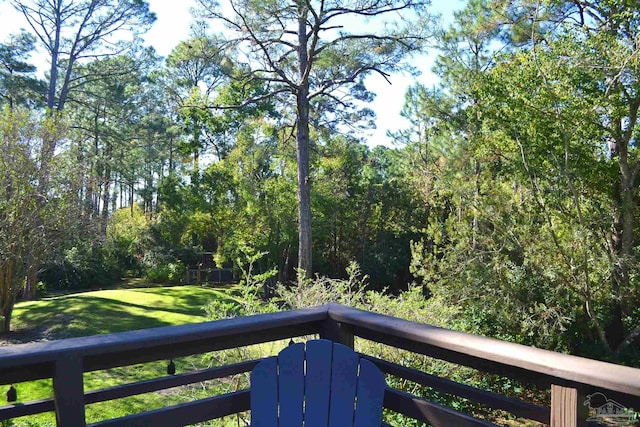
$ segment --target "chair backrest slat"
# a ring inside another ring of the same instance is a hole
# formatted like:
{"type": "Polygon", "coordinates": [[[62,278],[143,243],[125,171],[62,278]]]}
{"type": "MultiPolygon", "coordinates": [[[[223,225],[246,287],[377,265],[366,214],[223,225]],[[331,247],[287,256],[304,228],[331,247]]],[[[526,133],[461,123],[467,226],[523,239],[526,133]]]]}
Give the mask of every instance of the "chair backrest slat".
{"type": "Polygon", "coordinates": [[[299,343],[291,345],[280,353],[278,357],[279,397],[280,412],[279,421],[279,427],[301,427],[303,422],[304,380],[304,364],[305,348],[303,343],[299,343]]]}
{"type": "Polygon", "coordinates": [[[372,363],[365,359],[360,359],[360,367],[357,386],[357,397],[354,422],[354,427],[369,427],[380,423],[380,415],[383,404],[384,393],[379,393],[380,387],[384,390],[385,384],[385,380],[381,371],[372,363]]]}
{"type": "Polygon", "coordinates": [[[332,342],[327,340],[312,340],[307,343],[306,359],[305,396],[306,400],[305,413],[305,427],[325,427],[328,425],[331,371],[333,347],[332,342]]]}
{"type": "Polygon", "coordinates": [[[358,366],[358,357],[356,353],[348,347],[340,345],[334,345],[332,365],[330,399],[329,427],[341,427],[352,424],[354,411],[354,405],[356,393],[358,366]]]}
{"type": "Polygon", "coordinates": [[[251,418],[253,427],[301,427],[304,423],[305,427],[337,427],[350,426],[365,427],[380,426],[384,391],[386,384],[383,375],[374,364],[362,358],[351,349],[343,345],[325,340],[313,340],[303,344],[294,344],[281,351],[277,358],[269,358],[255,366],[251,375],[251,418]]]}
{"type": "Polygon", "coordinates": [[[273,427],[278,425],[278,398],[277,357],[272,357],[257,364],[252,371],[251,376],[251,393],[250,393],[252,413],[260,414],[259,417],[252,418],[252,427],[273,427]]]}

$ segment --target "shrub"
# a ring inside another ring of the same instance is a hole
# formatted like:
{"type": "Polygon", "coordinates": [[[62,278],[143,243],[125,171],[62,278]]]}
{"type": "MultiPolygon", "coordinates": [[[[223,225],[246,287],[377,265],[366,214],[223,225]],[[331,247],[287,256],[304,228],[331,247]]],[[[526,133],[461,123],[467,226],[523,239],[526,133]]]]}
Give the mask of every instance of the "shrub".
{"type": "MultiPolygon", "coordinates": [[[[421,323],[461,330],[466,327],[458,308],[449,306],[438,298],[425,296],[424,287],[414,284],[396,296],[380,291],[368,290],[368,277],[362,275],[357,264],[350,263],[347,279],[333,279],[322,277],[301,280],[294,286],[275,285],[275,298],[264,300],[266,280],[250,275],[251,268],[245,269],[245,276],[241,284],[241,298],[237,301],[214,301],[207,306],[207,313],[213,319],[218,319],[245,315],[316,306],[333,302],[421,323]]],[[[370,341],[357,339],[355,344],[358,351],[405,366],[472,386],[520,398],[527,392],[512,380],[482,373],[476,370],[370,341]]],[[[492,420],[505,415],[452,395],[439,392],[402,379],[391,377],[387,380],[390,386],[442,404],[457,410],[492,420]]],[[[411,426],[421,424],[414,420],[406,419],[398,414],[385,412],[385,421],[394,425],[411,426]]],[[[242,349],[234,349],[230,356],[241,359],[249,355],[242,349]]]]}
{"type": "Polygon", "coordinates": [[[171,284],[176,284],[181,283],[184,273],[184,266],[179,261],[175,261],[164,264],[153,266],[147,269],[145,276],[147,280],[154,283],[171,284]]]}

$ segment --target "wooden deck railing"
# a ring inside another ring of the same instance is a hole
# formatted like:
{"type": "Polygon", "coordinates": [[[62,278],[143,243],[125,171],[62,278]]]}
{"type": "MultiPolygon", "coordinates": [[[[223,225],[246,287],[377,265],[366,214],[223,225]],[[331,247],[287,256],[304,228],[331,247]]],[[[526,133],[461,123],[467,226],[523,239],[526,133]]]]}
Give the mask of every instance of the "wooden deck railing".
{"type": "MultiPolygon", "coordinates": [[[[5,385],[45,378],[53,379],[53,398],[0,407],[0,420],[54,411],[59,426],[85,426],[85,405],[191,384],[250,371],[258,360],[253,360],[172,376],[162,377],[89,392],[84,391],[84,372],[168,359],[301,336],[315,335],[353,346],[355,337],[361,338],[499,375],[550,390],[551,404],[545,407],[468,386],[367,355],[384,373],[400,378],[525,418],[556,427],[582,426],[587,424],[587,407],[582,404],[588,395],[598,392],[628,408],[640,408],[640,370],[448,330],[333,304],[313,308],[202,323],[22,345],[0,348],[0,384],[5,385]]],[[[249,410],[248,390],[229,393],[93,424],[97,426],[183,426],[249,410]]],[[[385,394],[384,406],[390,410],[435,426],[489,426],[493,424],[390,387],[385,394]]]]}

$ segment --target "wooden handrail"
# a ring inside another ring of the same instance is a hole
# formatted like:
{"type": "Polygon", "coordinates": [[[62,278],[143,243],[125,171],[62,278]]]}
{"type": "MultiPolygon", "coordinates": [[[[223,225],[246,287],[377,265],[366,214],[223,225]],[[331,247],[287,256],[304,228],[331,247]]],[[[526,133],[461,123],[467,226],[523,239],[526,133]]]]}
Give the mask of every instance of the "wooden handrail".
{"type": "Polygon", "coordinates": [[[321,322],[327,318],[327,305],[313,308],[260,315],[249,316],[202,323],[171,326],[47,342],[14,345],[0,348],[0,385],[43,378],[53,378],[54,362],[71,354],[83,359],[85,372],[184,356],[237,347],[316,333],[320,330],[321,322]]]}
{"type": "Polygon", "coordinates": [[[520,373],[527,372],[526,379],[532,382],[551,384],[568,383],[589,385],[640,397],[640,370],[610,363],[550,351],[499,340],[427,325],[331,303],[328,309],[329,318],[352,326],[354,335],[368,338],[379,337],[373,340],[429,355],[438,354],[446,360],[455,359],[455,362],[476,368],[483,365],[487,370],[502,374],[510,370],[520,373]],[[502,368],[491,369],[497,366],[502,368]]]}

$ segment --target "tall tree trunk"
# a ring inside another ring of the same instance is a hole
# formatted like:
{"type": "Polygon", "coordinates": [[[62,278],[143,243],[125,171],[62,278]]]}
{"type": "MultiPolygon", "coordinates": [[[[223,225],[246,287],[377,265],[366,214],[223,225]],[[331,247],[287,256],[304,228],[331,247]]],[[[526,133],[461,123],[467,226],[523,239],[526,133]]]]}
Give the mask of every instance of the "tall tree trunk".
{"type": "Polygon", "coordinates": [[[101,230],[102,235],[106,235],[106,231],[108,222],[109,214],[109,201],[110,189],[111,173],[110,166],[106,163],[105,168],[103,181],[104,183],[103,187],[102,200],[101,230]]]}
{"type": "Polygon", "coordinates": [[[476,159],[474,170],[475,179],[474,194],[473,204],[472,208],[473,212],[472,235],[472,250],[475,251],[478,249],[478,245],[477,240],[479,233],[479,223],[478,214],[479,216],[478,208],[480,196],[480,174],[481,170],[480,161],[476,159]]]}
{"type": "Polygon", "coordinates": [[[6,334],[10,332],[13,307],[17,293],[15,287],[15,275],[16,261],[13,259],[9,259],[0,264],[0,289],[3,291],[0,299],[0,314],[3,318],[2,333],[6,334]]]}
{"type": "Polygon", "coordinates": [[[608,322],[605,327],[606,337],[611,348],[617,353],[621,350],[621,346],[625,341],[626,333],[623,320],[628,310],[625,306],[625,297],[631,289],[629,268],[634,256],[635,233],[634,235],[636,205],[635,200],[636,196],[635,179],[637,164],[629,158],[629,148],[632,143],[633,132],[637,121],[640,104],[640,96],[629,101],[629,114],[625,129],[622,128],[622,120],[618,121],[619,125],[615,139],[617,152],[611,151],[609,155],[613,157],[617,155],[619,170],[619,179],[614,188],[614,217],[612,227],[612,246],[614,253],[614,261],[612,277],[612,288],[614,296],[611,303],[608,322]]]}
{"type": "Polygon", "coordinates": [[[308,279],[312,274],[312,239],[309,161],[310,134],[309,127],[309,90],[308,69],[307,34],[306,25],[308,10],[305,2],[299,2],[298,27],[298,52],[300,81],[297,92],[297,156],[298,190],[299,247],[298,256],[298,268],[308,279]]]}
{"type": "Polygon", "coordinates": [[[174,171],[173,151],[173,137],[171,137],[169,141],[169,175],[171,175],[174,171]]]}
{"type": "MultiPolygon", "coordinates": [[[[611,245],[613,252],[613,258],[614,262],[611,279],[613,293],[618,296],[628,280],[628,276],[623,254],[623,237],[625,233],[623,217],[623,209],[621,185],[621,180],[614,184],[614,198],[616,205],[614,209],[611,238],[611,245]]],[[[624,331],[623,333],[622,313],[619,298],[614,298],[611,302],[610,311],[608,321],[605,325],[605,337],[610,348],[615,350],[623,340],[624,331]]]]}
{"type": "Polygon", "coordinates": [[[37,294],[37,282],[39,266],[32,262],[28,264],[26,276],[26,284],[25,295],[26,299],[32,300],[36,298],[37,294]]]}
{"type": "Polygon", "coordinates": [[[47,98],[47,107],[50,112],[54,111],[58,76],[58,58],[60,49],[61,31],[61,24],[60,3],[58,3],[56,11],[54,29],[55,27],[54,45],[51,49],[51,60],[47,98]]]}
{"type": "Polygon", "coordinates": [[[129,199],[130,213],[133,218],[134,210],[134,197],[135,187],[135,183],[134,181],[130,181],[129,188],[130,192],[129,193],[129,199]]]}

